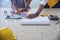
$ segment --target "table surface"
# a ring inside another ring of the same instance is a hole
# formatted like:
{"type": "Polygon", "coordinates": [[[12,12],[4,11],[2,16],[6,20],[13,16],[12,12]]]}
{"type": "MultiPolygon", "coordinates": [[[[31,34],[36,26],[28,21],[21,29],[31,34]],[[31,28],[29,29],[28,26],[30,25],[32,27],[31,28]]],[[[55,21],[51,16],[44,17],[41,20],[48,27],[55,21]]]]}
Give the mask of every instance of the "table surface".
{"type": "MultiPolygon", "coordinates": [[[[41,25],[43,26],[38,25],[40,26],[36,25],[21,25],[20,20],[21,19],[16,20],[18,19],[4,19],[4,13],[3,13],[5,9],[6,8],[0,8],[0,28],[4,27],[8,27],[12,29],[15,34],[17,38],[17,40],[56,40],[58,37],[59,35],[60,37],[59,32],[60,34],[60,24],[56,25],[55,24],[56,22],[55,21],[51,21],[51,25],[49,26],[45,26],[41,25]]],[[[49,15],[51,14],[56,15],[60,17],[60,7],[59,9],[55,8],[57,9],[45,9],[40,13],[42,14],[43,13],[47,13],[45,14],[49,15]]],[[[32,8],[31,11],[31,12],[35,12],[32,8]]]]}

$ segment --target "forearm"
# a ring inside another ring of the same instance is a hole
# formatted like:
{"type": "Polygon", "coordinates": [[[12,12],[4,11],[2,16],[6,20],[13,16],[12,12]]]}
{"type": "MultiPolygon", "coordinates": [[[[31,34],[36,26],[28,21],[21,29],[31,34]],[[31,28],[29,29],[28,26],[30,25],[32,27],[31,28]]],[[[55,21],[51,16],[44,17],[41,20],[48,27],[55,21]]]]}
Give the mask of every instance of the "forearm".
{"type": "Polygon", "coordinates": [[[38,16],[43,9],[46,4],[47,4],[48,0],[42,0],[38,9],[36,13],[38,16]]]}
{"type": "Polygon", "coordinates": [[[43,10],[44,6],[45,5],[40,4],[40,5],[37,11],[39,13],[43,10]]]}
{"type": "Polygon", "coordinates": [[[27,2],[26,6],[28,7],[30,4],[32,0],[26,0],[27,2]]]}
{"type": "Polygon", "coordinates": [[[36,13],[34,14],[38,16],[43,9],[44,7],[44,5],[40,4],[40,5],[36,13]]]}
{"type": "Polygon", "coordinates": [[[18,10],[18,9],[15,4],[13,6],[14,10],[18,10]]]}

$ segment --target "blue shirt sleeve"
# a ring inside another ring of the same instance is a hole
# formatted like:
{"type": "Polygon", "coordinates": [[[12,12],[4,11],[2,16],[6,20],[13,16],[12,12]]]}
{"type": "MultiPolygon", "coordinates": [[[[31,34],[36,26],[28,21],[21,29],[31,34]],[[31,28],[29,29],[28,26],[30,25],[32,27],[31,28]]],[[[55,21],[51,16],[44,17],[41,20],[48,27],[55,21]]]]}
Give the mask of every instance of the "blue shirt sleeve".
{"type": "Polygon", "coordinates": [[[14,5],[15,4],[17,8],[25,8],[25,1],[27,0],[23,1],[25,0],[11,0],[12,5],[14,5]]]}
{"type": "Polygon", "coordinates": [[[12,4],[16,4],[16,0],[10,0],[12,4]]]}

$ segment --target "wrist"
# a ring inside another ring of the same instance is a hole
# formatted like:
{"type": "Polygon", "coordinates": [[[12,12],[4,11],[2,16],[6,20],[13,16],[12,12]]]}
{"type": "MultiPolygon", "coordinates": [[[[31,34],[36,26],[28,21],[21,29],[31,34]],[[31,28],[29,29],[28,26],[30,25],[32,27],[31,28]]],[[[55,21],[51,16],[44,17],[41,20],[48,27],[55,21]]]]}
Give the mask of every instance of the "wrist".
{"type": "Polygon", "coordinates": [[[35,15],[38,16],[39,16],[39,12],[36,12],[35,15]]]}

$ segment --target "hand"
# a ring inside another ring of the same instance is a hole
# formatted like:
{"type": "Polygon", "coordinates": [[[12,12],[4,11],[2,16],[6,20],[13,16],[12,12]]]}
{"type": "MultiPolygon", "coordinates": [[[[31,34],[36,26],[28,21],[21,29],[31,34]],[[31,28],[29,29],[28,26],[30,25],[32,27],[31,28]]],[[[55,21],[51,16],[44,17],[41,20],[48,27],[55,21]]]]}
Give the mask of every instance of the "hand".
{"type": "Polygon", "coordinates": [[[14,11],[17,13],[15,14],[20,14],[21,11],[19,10],[14,11]]]}
{"type": "Polygon", "coordinates": [[[23,12],[25,11],[26,13],[28,10],[29,9],[25,8],[19,11],[23,12]]]}
{"type": "Polygon", "coordinates": [[[22,10],[16,10],[16,14],[21,14],[22,11],[23,13],[25,9],[20,9],[22,10]]]}
{"type": "Polygon", "coordinates": [[[31,18],[29,19],[35,18],[38,16],[34,14],[30,14],[27,18],[31,18]]]}
{"type": "Polygon", "coordinates": [[[17,10],[15,10],[16,14],[19,14],[17,15],[22,14],[20,13],[25,11],[26,13],[28,11],[25,7],[25,9],[17,10]]]}

